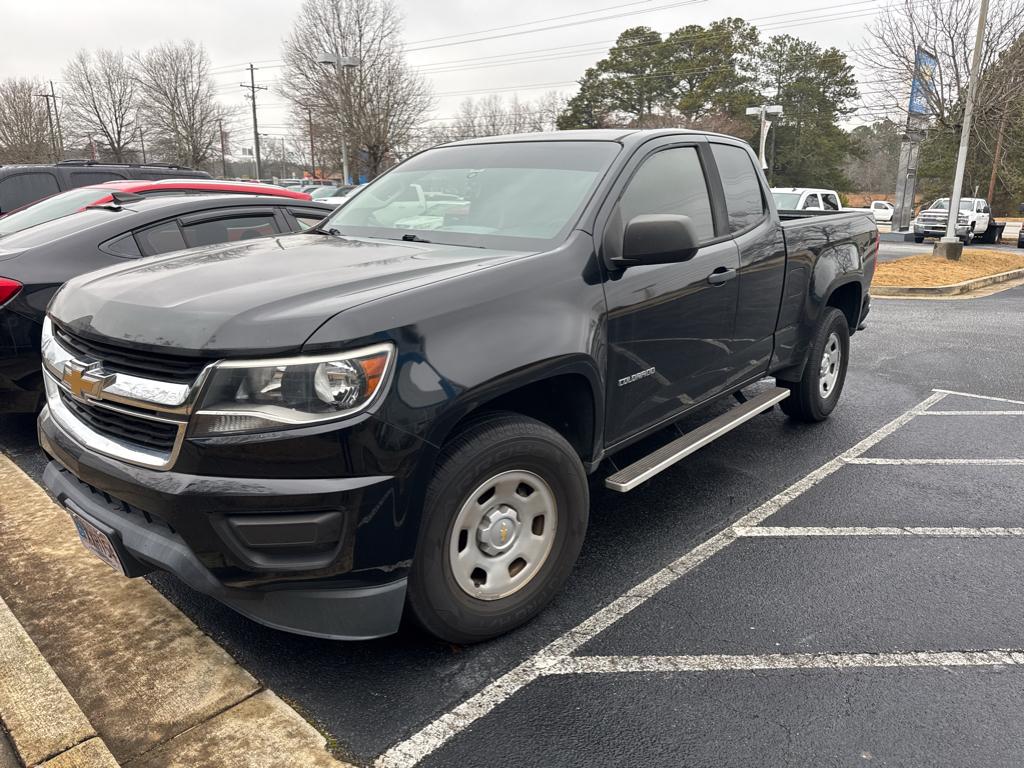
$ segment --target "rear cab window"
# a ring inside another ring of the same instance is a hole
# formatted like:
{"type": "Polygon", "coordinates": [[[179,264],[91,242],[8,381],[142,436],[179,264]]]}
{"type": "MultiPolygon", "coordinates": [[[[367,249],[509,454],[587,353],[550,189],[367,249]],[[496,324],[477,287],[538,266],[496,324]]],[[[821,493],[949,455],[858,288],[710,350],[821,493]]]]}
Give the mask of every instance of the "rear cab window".
{"type": "Polygon", "coordinates": [[[718,169],[726,200],[730,233],[734,234],[751,228],[766,219],[767,209],[764,194],[751,158],[747,150],[737,146],[712,143],[710,147],[718,169]]]}
{"type": "Polygon", "coordinates": [[[819,210],[823,207],[817,193],[808,193],[801,207],[801,210],[819,210]]]}

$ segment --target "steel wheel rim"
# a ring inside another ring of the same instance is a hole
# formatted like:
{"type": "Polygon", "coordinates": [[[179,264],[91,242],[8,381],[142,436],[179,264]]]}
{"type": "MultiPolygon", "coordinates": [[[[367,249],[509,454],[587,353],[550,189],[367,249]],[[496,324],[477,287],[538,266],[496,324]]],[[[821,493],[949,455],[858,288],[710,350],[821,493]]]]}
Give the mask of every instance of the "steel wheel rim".
{"type": "Polygon", "coordinates": [[[819,392],[823,400],[829,398],[834,392],[840,373],[842,354],[841,346],[837,334],[833,332],[829,336],[826,342],[819,372],[819,392]]]}
{"type": "Polygon", "coordinates": [[[448,552],[450,569],[456,583],[465,594],[484,601],[498,600],[520,591],[535,578],[550,555],[557,531],[557,506],[554,494],[547,482],[537,474],[526,470],[510,470],[494,476],[479,485],[461,506],[449,535],[448,552]]]}

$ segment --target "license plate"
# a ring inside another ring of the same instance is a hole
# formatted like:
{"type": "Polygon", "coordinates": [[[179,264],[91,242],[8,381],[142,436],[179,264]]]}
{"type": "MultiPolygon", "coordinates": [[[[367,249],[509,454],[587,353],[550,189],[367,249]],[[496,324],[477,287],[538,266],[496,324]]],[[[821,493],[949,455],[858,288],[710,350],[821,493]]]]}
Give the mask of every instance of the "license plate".
{"type": "Polygon", "coordinates": [[[116,550],[108,536],[95,526],[73,512],[69,512],[75,525],[82,544],[91,552],[116,571],[124,575],[124,570],[116,550]]]}

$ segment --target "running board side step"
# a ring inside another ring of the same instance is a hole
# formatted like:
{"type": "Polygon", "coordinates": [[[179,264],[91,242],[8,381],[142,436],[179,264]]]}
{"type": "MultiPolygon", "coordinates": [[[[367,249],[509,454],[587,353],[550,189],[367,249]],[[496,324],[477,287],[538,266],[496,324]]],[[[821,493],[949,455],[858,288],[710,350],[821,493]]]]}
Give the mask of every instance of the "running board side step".
{"type": "Polygon", "coordinates": [[[605,486],[612,490],[625,493],[630,491],[649,479],[761,413],[769,409],[790,395],[790,389],[775,387],[753,398],[689,432],[606,478],[605,486]]]}

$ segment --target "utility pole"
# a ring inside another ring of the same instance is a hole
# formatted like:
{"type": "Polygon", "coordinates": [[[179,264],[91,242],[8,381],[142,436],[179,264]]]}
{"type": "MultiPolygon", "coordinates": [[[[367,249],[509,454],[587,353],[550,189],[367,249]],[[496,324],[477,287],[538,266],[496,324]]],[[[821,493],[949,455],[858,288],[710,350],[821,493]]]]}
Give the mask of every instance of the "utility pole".
{"type": "Polygon", "coordinates": [[[986,199],[990,206],[995,193],[999,164],[1001,160],[1004,136],[1006,127],[1008,120],[1008,109],[1004,106],[996,141],[993,159],[993,165],[990,177],[988,192],[986,199]]]}
{"type": "Polygon", "coordinates": [[[307,106],[307,113],[309,128],[310,154],[311,162],[311,178],[315,178],[316,174],[315,168],[316,170],[314,143],[314,134],[312,114],[312,108],[307,106]]]}
{"type": "Polygon", "coordinates": [[[250,90],[250,96],[252,104],[252,113],[256,177],[257,182],[261,178],[262,174],[261,170],[260,149],[256,103],[256,92],[259,90],[267,90],[266,86],[256,86],[254,76],[256,69],[251,62],[248,67],[250,75],[250,85],[240,84],[240,87],[250,90]]]}
{"type": "Polygon", "coordinates": [[[980,72],[988,5],[988,0],[981,0],[980,4],[975,45],[972,58],[967,97],[963,118],[960,141],[953,187],[947,219],[946,235],[935,245],[934,253],[952,260],[958,260],[962,254],[963,245],[956,236],[956,229],[969,143],[971,123],[978,82],[980,78],[980,72]]]}
{"type": "Polygon", "coordinates": [[[222,177],[226,179],[227,178],[226,163],[226,148],[225,135],[223,127],[222,120],[218,119],[221,152],[222,170],[222,177]]]}
{"type": "Polygon", "coordinates": [[[38,97],[43,98],[46,102],[50,138],[51,152],[55,162],[58,161],[56,138],[54,130],[54,124],[50,104],[51,95],[47,93],[43,93],[41,94],[34,94],[38,97]]]}
{"type": "Polygon", "coordinates": [[[139,136],[141,148],[142,162],[144,166],[147,162],[146,153],[144,139],[144,133],[143,129],[140,124],[139,129],[139,136]]]}
{"type": "Polygon", "coordinates": [[[50,92],[53,104],[55,117],[58,141],[58,159],[63,161],[64,152],[64,148],[61,125],[57,100],[53,80],[49,81],[50,87],[50,92]]]}

